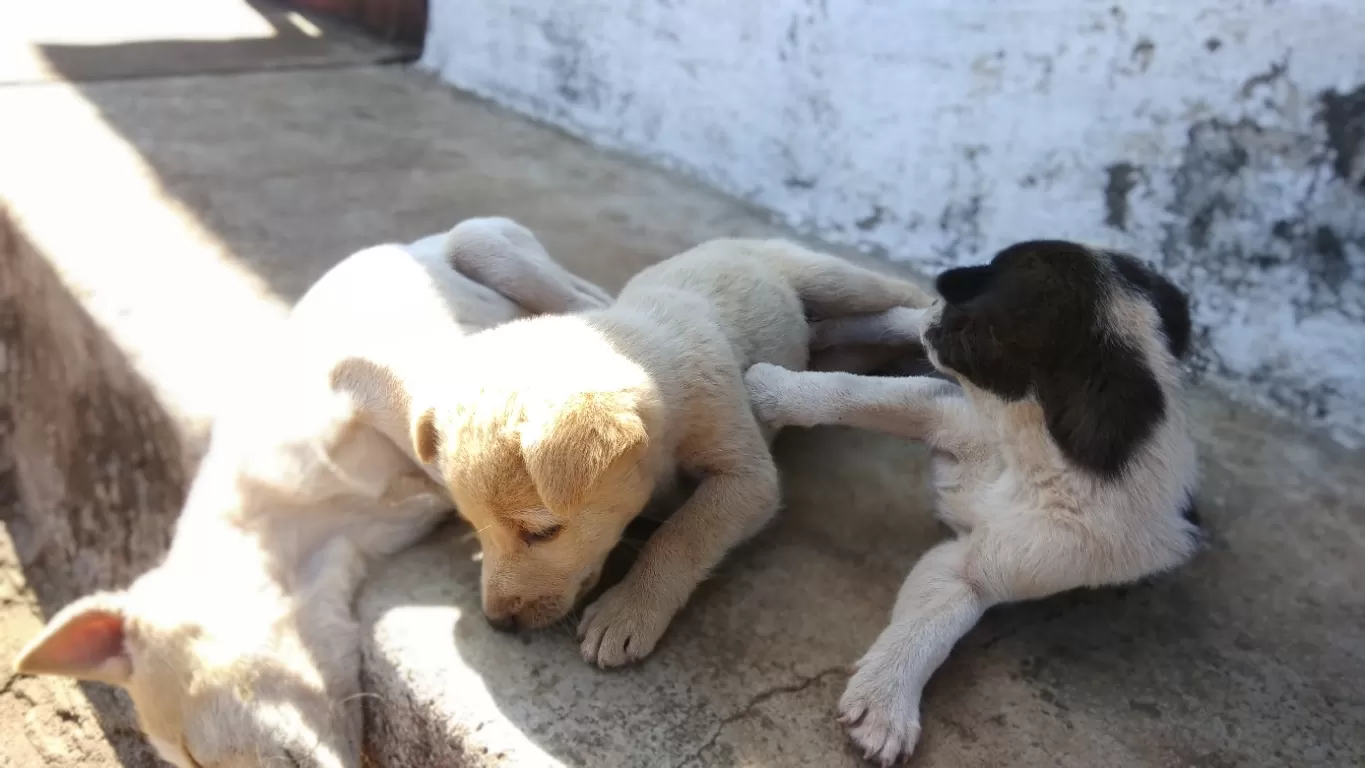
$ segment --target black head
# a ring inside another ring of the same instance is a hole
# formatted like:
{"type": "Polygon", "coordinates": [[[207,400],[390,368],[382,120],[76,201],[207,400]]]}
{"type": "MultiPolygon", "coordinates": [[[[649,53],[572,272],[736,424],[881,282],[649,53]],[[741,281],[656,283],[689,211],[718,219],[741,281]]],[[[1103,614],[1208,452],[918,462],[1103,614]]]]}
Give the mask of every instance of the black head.
{"type": "Polygon", "coordinates": [[[978,387],[1011,402],[1033,395],[1042,406],[1050,434],[1071,462],[1111,479],[1121,474],[1128,461],[1165,416],[1166,396],[1151,366],[1166,363],[1147,359],[1142,338],[1158,332],[1173,357],[1182,357],[1188,346],[1191,326],[1187,299],[1178,288],[1130,256],[1092,249],[1068,241],[1028,241],[1000,251],[989,264],[948,270],[935,283],[945,302],[941,315],[926,331],[925,338],[943,368],[978,387]],[[1120,327],[1115,303],[1137,299],[1154,308],[1159,327],[1120,327]]]}

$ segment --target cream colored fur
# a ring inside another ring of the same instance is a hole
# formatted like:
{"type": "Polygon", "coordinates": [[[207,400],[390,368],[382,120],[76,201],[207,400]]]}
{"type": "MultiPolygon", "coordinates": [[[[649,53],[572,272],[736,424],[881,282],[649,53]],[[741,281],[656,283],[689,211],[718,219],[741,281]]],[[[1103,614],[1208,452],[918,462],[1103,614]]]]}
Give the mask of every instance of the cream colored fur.
{"type": "Polygon", "coordinates": [[[452,507],[439,478],[415,460],[410,439],[409,378],[479,376],[484,360],[461,361],[458,346],[471,333],[537,312],[581,310],[606,305],[610,296],[557,265],[528,231],[508,219],[470,219],[443,235],[360,251],[333,268],[299,301],[286,326],[286,339],[259,361],[254,381],[233,408],[221,415],[164,560],[125,591],[88,596],[63,609],[16,659],[19,672],[65,675],[123,686],[135,704],[141,727],[163,758],[181,767],[293,766],[351,768],[360,764],[359,637],[351,601],[368,559],[395,551],[421,536],[452,507]]]}
{"type": "Polygon", "coordinates": [[[606,309],[512,322],[468,340],[458,358],[484,372],[458,389],[432,387],[413,430],[417,454],[437,467],[482,542],[484,611],[495,625],[535,629],[561,621],[597,582],[603,561],[659,483],[681,470],[700,479],[693,496],[646,543],[629,575],[586,608],[579,626],[583,658],[606,668],[646,657],[694,590],[730,549],[759,530],[779,508],[778,482],[766,435],[749,408],[741,372],[758,361],[803,369],[810,354],[806,312],[825,317],[927,304],[928,297],[915,286],[782,241],[716,240],[645,270],[628,283],[615,304],[606,309]]]}
{"type": "MultiPolygon", "coordinates": [[[[970,384],[942,365],[925,340],[931,362],[962,385],[925,377],[881,378],[842,372],[798,372],[760,363],[745,376],[756,412],[770,428],[840,424],[921,440],[932,450],[932,475],[941,518],[957,535],[931,549],[915,564],[900,591],[889,625],[860,661],[839,703],[839,719],[867,756],[887,766],[912,752],[920,734],[920,696],[925,684],[956,643],[993,604],[1045,597],[1068,589],[1127,583],[1186,562],[1198,548],[1195,530],[1178,512],[1194,490],[1196,478],[1194,447],[1180,402],[1177,363],[1162,343],[1155,312],[1150,304],[1116,292],[1107,309],[1113,332],[1132,341],[1154,371],[1168,402],[1166,416],[1117,482],[1101,482],[1069,463],[1049,436],[1042,409],[1033,397],[1010,403],[970,384]]],[[[944,307],[941,300],[928,310],[897,309],[880,315],[821,323],[816,344],[917,343],[944,307]]]]}

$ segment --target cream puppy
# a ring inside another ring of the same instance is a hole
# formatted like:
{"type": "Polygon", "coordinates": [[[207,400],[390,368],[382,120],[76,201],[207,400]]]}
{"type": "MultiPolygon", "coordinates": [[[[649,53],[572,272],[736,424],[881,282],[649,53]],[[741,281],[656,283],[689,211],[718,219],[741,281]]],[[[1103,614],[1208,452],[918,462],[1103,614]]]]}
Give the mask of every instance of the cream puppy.
{"type": "Polygon", "coordinates": [[[1045,597],[1069,589],[1127,583],[1181,565],[1196,552],[1200,539],[1192,503],[1196,485],[1195,451],[1180,398],[1178,361],[1188,346],[1191,322],[1186,298],[1176,287],[1131,257],[1061,241],[1022,242],[999,253],[989,265],[948,270],[935,283],[943,299],[927,311],[904,310],[822,323],[817,343],[922,344],[932,365],[961,386],[928,377],[887,378],[791,371],[771,365],[755,365],[745,377],[756,411],[769,427],[843,424],[922,440],[930,447],[939,516],[957,535],[928,551],[914,566],[901,589],[888,627],[860,661],[839,704],[840,720],[869,757],[889,765],[912,751],[919,737],[921,689],[957,642],[992,604],[1045,597]]]}
{"type": "Polygon", "coordinates": [[[823,317],[928,304],[928,296],[912,285],[782,241],[716,240],[646,269],[628,283],[615,304],[607,309],[514,322],[469,339],[458,355],[463,364],[478,366],[483,375],[462,380],[463,389],[434,388],[412,429],[416,455],[438,467],[463,515],[473,523],[483,546],[483,606],[494,626],[536,628],[558,622],[596,584],[605,557],[660,483],[680,470],[700,480],[689,500],[648,540],[629,574],[586,609],[579,627],[583,658],[606,668],[646,657],[695,588],[731,548],[760,529],[779,508],[778,479],[765,435],[750,410],[741,373],[755,361],[804,368],[810,355],[807,313],[823,317]]]}
{"type": "Polygon", "coordinates": [[[141,728],[163,758],[183,768],[279,766],[350,768],[360,765],[359,637],[350,602],[369,558],[392,552],[421,536],[452,508],[444,488],[410,454],[407,379],[439,361],[444,376],[461,376],[459,360],[448,361],[465,335],[537,312],[582,310],[607,304],[608,295],[554,263],[531,234],[513,221],[495,218],[466,220],[447,234],[357,252],[324,275],[296,305],[278,349],[263,354],[238,402],[218,418],[209,449],[185,502],[168,556],[126,590],[83,597],[57,614],[15,661],[18,672],[62,675],[122,686],[135,704],[141,728]]]}

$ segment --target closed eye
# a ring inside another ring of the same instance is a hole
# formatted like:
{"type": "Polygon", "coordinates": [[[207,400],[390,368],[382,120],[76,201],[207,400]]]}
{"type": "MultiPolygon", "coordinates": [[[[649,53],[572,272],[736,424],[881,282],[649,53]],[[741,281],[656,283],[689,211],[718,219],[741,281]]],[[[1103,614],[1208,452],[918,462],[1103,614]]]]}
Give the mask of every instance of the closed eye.
{"type": "Polygon", "coordinates": [[[562,531],[564,526],[556,524],[533,531],[524,529],[520,532],[520,536],[523,541],[528,544],[535,544],[542,543],[555,539],[562,531]]]}

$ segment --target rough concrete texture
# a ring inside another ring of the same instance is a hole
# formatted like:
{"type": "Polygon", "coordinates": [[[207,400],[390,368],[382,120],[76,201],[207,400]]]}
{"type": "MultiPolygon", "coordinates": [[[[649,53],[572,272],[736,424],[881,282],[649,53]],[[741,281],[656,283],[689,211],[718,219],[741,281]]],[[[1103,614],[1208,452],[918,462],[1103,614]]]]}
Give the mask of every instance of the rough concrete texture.
{"type": "Polygon", "coordinates": [[[604,145],[643,155],[776,212],[802,230],[932,271],[981,259],[1010,242],[1031,237],[1070,237],[1133,250],[1194,291],[1197,334],[1192,371],[1233,394],[1322,428],[1348,444],[1365,444],[1365,250],[1365,50],[1359,44],[1365,5],[1348,1],[1194,0],[1183,2],[912,3],[776,0],[739,8],[728,2],[433,0],[424,64],[455,84],[604,145]]]}
{"type": "MultiPolygon", "coordinates": [[[[253,341],[275,331],[289,302],[328,267],[359,246],[440,230],[459,218],[496,212],[525,220],[570,267],[614,289],[640,267],[711,236],[773,232],[752,210],[451,92],[435,80],[390,66],[0,87],[0,113],[26,118],[0,123],[0,196],[7,211],[0,243],[0,636],[6,657],[73,593],[125,581],[159,553],[212,414],[252,358],[253,341]]],[[[653,658],[637,668],[608,673],[585,667],[565,631],[513,638],[490,631],[476,609],[477,564],[458,524],[378,568],[358,605],[372,632],[365,649],[369,751],[378,765],[856,766],[831,718],[845,671],[880,629],[901,577],[940,532],[929,514],[918,447],[847,430],[792,432],[779,442],[789,508],[775,526],[729,560],[686,609],[653,658]]],[[[1347,766],[1365,762],[1365,574],[1364,456],[1316,441],[1293,426],[1234,407],[1200,390],[1195,395],[1205,454],[1204,513],[1214,546],[1186,570],[1131,589],[1078,594],[994,611],[970,634],[929,688],[919,766],[1347,766]]],[[[152,766],[119,696],[102,687],[16,677],[0,685],[0,765],[152,766]]]]}

